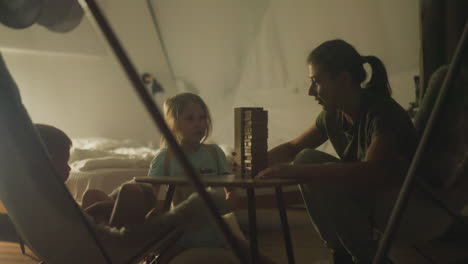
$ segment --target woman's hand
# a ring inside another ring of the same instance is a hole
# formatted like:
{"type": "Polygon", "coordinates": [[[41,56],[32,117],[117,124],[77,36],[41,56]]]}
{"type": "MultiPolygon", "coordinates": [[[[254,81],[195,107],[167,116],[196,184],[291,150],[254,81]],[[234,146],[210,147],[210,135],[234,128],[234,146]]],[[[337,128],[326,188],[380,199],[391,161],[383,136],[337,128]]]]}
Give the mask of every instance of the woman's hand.
{"type": "Polygon", "coordinates": [[[284,164],[277,164],[267,168],[261,171],[255,178],[258,179],[262,179],[281,178],[287,178],[292,174],[294,173],[294,169],[293,165],[282,163],[284,164]]]}

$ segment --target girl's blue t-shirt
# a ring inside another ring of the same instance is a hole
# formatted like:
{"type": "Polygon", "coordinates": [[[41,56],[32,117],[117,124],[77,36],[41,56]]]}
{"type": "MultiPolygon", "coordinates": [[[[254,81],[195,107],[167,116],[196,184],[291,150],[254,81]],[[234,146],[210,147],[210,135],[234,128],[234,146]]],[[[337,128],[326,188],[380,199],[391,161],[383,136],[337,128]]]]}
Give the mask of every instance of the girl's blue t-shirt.
{"type": "MultiPolygon", "coordinates": [[[[217,158],[214,157],[213,151],[209,149],[209,146],[201,145],[198,150],[187,155],[187,157],[194,168],[202,176],[211,176],[229,174],[225,155],[219,145],[212,145],[216,151],[217,158]]],[[[207,217],[207,224],[206,225],[194,228],[187,232],[178,240],[177,244],[186,248],[207,247],[225,247],[224,239],[215,227],[213,222],[208,219],[212,218],[207,217]]],[[[151,164],[148,174],[149,177],[170,176],[175,176],[184,175],[184,170],[173,155],[169,163],[169,168],[165,169],[167,152],[167,148],[161,148],[157,153],[151,164]],[[165,175],[167,171],[170,175],[165,175]]],[[[177,186],[173,201],[174,206],[186,199],[189,195],[195,191],[191,186],[177,186]]]]}
{"type": "MultiPolygon", "coordinates": [[[[212,152],[208,149],[209,147],[205,145],[200,145],[200,148],[196,151],[187,155],[188,159],[200,175],[213,175],[217,174],[220,175],[229,173],[228,171],[226,159],[225,155],[221,148],[218,145],[215,144],[211,145],[215,148],[217,156],[217,162],[214,158],[212,152]]],[[[164,175],[166,170],[165,165],[166,162],[167,148],[159,149],[151,163],[148,176],[153,177],[179,175],[183,175],[184,171],[181,166],[177,161],[175,157],[171,158],[168,171],[170,175],[164,175]]]]}

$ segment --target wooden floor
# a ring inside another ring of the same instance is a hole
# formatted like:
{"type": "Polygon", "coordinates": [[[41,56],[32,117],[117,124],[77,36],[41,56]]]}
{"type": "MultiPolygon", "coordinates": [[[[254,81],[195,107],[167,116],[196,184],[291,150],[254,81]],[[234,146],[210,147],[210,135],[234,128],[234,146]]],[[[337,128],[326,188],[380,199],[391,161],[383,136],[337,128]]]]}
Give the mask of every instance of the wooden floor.
{"type": "MultiPolygon", "coordinates": [[[[324,247],[322,242],[311,224],[306,211],[296,210],[288,210],[288,219],[291,227],[291,232],[293,243],[295,258],[297,264],[329,264],[331,263],[329,250],[324,247]]],[[[390,254],[394,263],[399,264],[429,264],[433,263],[442,264],[464,264],[468,263],[468,243],[458,243],[438,242],[425,245],[418,245],[417,251],[413,248],[409,249],[400,249],[392,250],[390,254]]],[[[282,233],[279,228],[272,228],[279,225],[279,221],[276,210],[268,214],[258,214],[259,219],[263,217],[263,224],[259,229],[259,247],[262,252],[273,259],[279,264],[284,264],[288,263],[284,246],[282,233]],[[267,219],[271,219],[271,223],[268,223],[267,219]]],[[[18,243],[0,241],[0,264],[36,264],[40,261],[30,253],[26,255],[22,254],[18,243]]],[[[239,213],[238,219],[247,217],[239,213]]]]}
{"type": "Polygon", "coordinates": [[[36,264],[40,262],[36,257],[34,257],[32,253],[28,250],[24,256],[21,252],[21,251],[20,247],[18,243],[8,242],[0,242],[0,263],[3,264],[36,264]]]}

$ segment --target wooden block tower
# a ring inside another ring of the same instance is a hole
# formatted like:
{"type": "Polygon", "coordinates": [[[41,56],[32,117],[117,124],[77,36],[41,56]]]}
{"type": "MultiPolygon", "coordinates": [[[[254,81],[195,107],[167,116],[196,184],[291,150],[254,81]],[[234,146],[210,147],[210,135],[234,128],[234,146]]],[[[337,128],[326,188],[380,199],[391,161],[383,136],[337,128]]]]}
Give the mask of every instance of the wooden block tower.
{"type": "Polygon", "coordinates": [[[235,160],[239,167],[237,171],[242,177],[250,178],[255,176],[268,165],[267,156],[268,122],[268,112],[262,108],[251,108],[241,107],[239,108],[235,108],[235,151],[236,153],[235,160]]]}

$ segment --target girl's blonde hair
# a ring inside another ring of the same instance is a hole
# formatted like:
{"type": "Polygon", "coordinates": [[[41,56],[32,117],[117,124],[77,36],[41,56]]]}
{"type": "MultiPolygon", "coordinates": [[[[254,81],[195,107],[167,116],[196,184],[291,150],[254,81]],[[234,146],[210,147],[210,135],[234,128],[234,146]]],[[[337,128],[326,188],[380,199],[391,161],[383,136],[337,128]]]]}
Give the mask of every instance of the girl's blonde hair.
{"type": "MultiPolygon", "coordinates": [[[[210,113],[207,106],[203,100],[197,95],[192,93],[181,93],[174,96],[167,98],[164,103],[163,107],[165,120],[169,128],[176,138],[177,142],[181,143],[181,139],[180,134],[177,130],[177,122],[180,116],[185,109],[186,106],[190,103],[195,103],[200,105],[205,112],[206,116],[207,124],[207,128],[204,136],[201,141],[203,143],[207,139],[211,132],[212,128],[212,121],[210,113]]],[[[161,147],[168,147],[166,140],[162,135],[160,143],[161,147]]]]}

